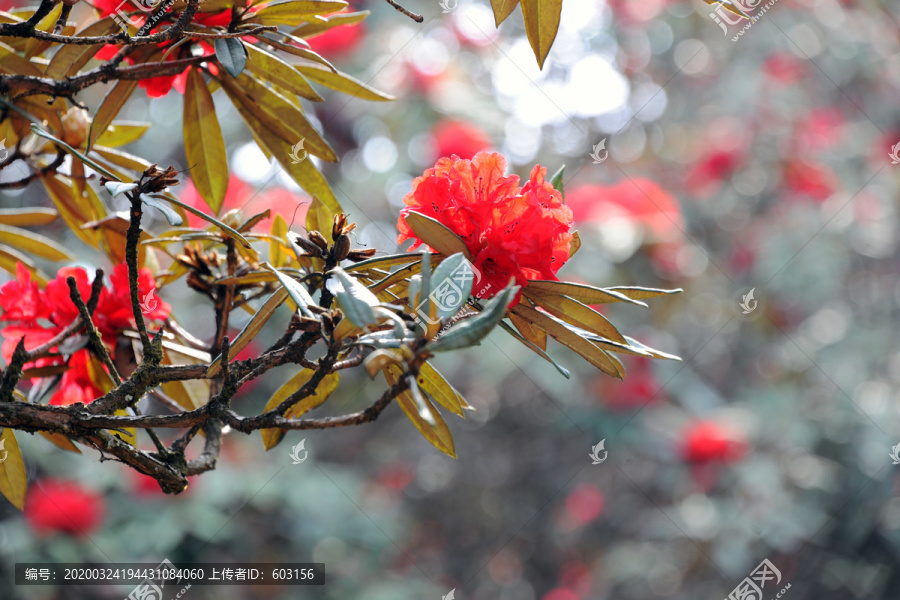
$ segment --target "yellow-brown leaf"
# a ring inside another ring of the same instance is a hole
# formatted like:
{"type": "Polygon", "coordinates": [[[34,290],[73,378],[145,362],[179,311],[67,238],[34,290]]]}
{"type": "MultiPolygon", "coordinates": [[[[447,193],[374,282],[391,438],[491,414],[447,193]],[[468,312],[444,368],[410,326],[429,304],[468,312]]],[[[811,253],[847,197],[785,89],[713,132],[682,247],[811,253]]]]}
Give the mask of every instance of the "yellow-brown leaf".
{"type": "MultiPolygon", "coordinates": [[[[283,415],[287,418],[296,418],[317,407],[324,403],[337,388],[340,382],[339,373],[335,372],[327,375],[319,382],[313,394],[304,398],[289,408],[283,415]]],[[[268,412],[278,406],[310,380],[313,374],[313,370],[305,369],[295,375],[275,392],[266,405],[264,412],[268,412]]],[[[279,443],[284,436],[285,430],[274,428],[260,430],[265,449],[269,450],[279,443]]]]}
{"type": "Polygon", "coordinates": [[[228,171],[225,145],[215,110],[215,105],[201,74],[198,69],[189,69],[184,96],[183,131],[185,151],[188,165],[191,171],[191,178],[199,194],[216,215],[220,213],[228,185],[228,171]]]}
{"type": "Polygon", "coordinates": [[[541,69],[557,34],[562,6],[562,0],[521,0],[524,21],[527,37],[541,69]]]}
{"type": "Polygon", "coordinates": [[[12,429],[8,428],[3,428],[0,438],[0,457],[6,457],[0,464],[0,493],[19,509],[23,511],[27,485],[27,476],[21,453],[12,429]]]}

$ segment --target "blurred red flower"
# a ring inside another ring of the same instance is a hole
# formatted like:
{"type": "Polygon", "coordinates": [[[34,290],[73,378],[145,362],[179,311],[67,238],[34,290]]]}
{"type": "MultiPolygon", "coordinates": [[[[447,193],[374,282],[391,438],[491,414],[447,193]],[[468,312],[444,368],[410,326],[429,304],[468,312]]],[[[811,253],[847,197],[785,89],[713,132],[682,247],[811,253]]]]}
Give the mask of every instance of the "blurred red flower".
{"type": "Polygon", "coordinates": [[[716,149],[706,154],[699,159],[688,172],[686,183],[689,192],[695,196],[707,197],[715,193],[720,188],[723,181],[731,176],[743,162],[743,153],[737,150],[720,150],[716,149]]]}
{"type": "Polygon", "coordinates": [[[697,421],[688,425],[683,432],[680,454],[684,461],[695,463],[708,463],[716,461],[727,463],[735,462],[744,457],[749,449],[749,445],[741,433],[722,424],[712,421],[697,421]]]}
{"type": "Polygon", "coordinates": [[[629,180],[624,180],[613,186],[589,185],[574,188],[566,194],[566,205],[571,208],[576,221],[602,223],[615,218],[623,218],[638,223],[644,227],[650,242],[662,242],[680,238],[684,227],[683,218],[679,204],[676,198],[653,181],[646,179],[636,178],[629,180]]]}
{"type": "Polygon", "coordinates": [[[449,157],[455,155],[464,159],[471,159],[477,152],[489,150],[493,145],[488,135],[480,128],[468,122],[459,120],[442,120],[436,124],[432,131],[438,154],[438,158],[449,157]]]}
{"type": "Polygon", "coordinates": [[[829,198],[838,186],[837,177],[831,169],[824,165],[804,162],[799,160],[789,162],[785,167],[783,174],[785,186],[791,191],[799,195],[808,196],[820,202],[829,198]]]}
{"type": "Polygon", "coordinates": [[[415,240],[412,250],[423,243],[406,223],[406,217],[412,209],[437,220],[456,233],[467,245],[475,267],[482,274],[473,295],[487,299],[506,287],[511,277],[515,278],[516,284],[524,287],[530,279],[556,280],[556,272],[568,259],[572,235],[569,231],[573,223],[572,210],[563,203],[561,195],[545,179],[546,169],[536,164],[528,181],[520,189],[518,175],[506,176],[507,162],[501,154],[480,152],[471,161],[457,157],[439,159],[435,166],[413,181],[413,190],[403,199],[408,208],[402,210],[398,222],[398,244],[410,239],[415,240]]]}
{"type": "Polygon", "coordinates": [[[572,491],[567,498],[565,506],[567,520],[575,527],[581,527],[590,523],[597,519],[602,514],[605,504],[605,500],[603,495],[598,488],[590,484],[581,484],[572,491]]]}
{"type": "Polygon", "coordinates": [[[356,49],[364,39],[366,32],[364,22],[336,26],[314,37],[306,38],[307,42],[313,51],[330,59],[346,55],[356,49]]]}
{"type": "Polygon", "coordinates": [[[70,535],[87,536],[94,532],[104,520],[106,509],[103,496],[85,489],[76,482],[48,478],[40,481],[30,487],[24,510],[24,517],[31,528],[38,533],[44,534],[58,532],[70,535]]]}
{"type": "Polygon", "coordinates": [[[786,52],[780,52],[771,55],[766,58],[763,64],[763,70],[770,80],[781,85],[789,85],[794,83],[805,76],[807,70],[806,66],[806,62],[786,52]]]}
{"type": "Polygon", "coordinates": [[[621,410],[625,411],[643,407],[651,402],[658,402],[666,397],[651,368],[651,360],[643,357],[626,357],[624,362],[628,376],[624,381],[612,380],[608,377],[596,378],[596,392],[605,405],[614,410],[621,410]]]}
{"type": "MultiPolygon", "coordinates": [[[[271,188],[258,192],[255,187],[243,181],[235,175],[231,175],[220,213],[222,215],[232,210],[239,209],[245,220],[270,208],[272,217],[279,213],[289,223],[294,219],[302,218],[305,214],[304,210],[297,211],[297,207],[307,201],[297,194],[281,187],[271,188]]],[[[186,180],[180,188],[180,200],[185,203],[206,213],[212,212],[197,190],[191,180],[186,180]]],[[[210,226],[208,222],[188,212],[188,227],[203,229],[210,226]]],[[[261,225],[269,220],[264,219],[253,228],[254,232],[265,228],[261,225]]]]}
{"type": "MultiPolygon", "coordinates": [[[[55,279],[49,281],[45,290],[41,290],[31,279],[31,273],[19,262],[16,271],[16,279],[0,286],[0,322],[9,322],[0,332],[3,341],[0,352],[8,364],[20,339],[24,337],[26,349],[31,349],[48,341],[77,318],[78,312],[70,297],[67,277],[73,277],[84,301],[90,297],[91,284],[84,268],[67,267],[59,270],[55,279]]],[[[93,319],[104,342],[112,349],[123,329],[134,326],[130,296],[127,265],[123,263],[115,267],[110,277],[111,287],[102,287],[93,319]]],[[[50,399],[51,404],[66,405],[78,402],[88,403],[103,393],[91,371],[90,350],[83,348],[73,353],[67,363],[69,368],[63,375],[56,391],[50,399]]],[[[163,321],[168,315],[172,307],[155,296],[156,283],[150,269],[140,269],[138,279],[139,295],[143,304],[145,320],[163,321]]],[[[60,365],[66,363],[61,356],[38,360],[33,366],[60,365]]]]}

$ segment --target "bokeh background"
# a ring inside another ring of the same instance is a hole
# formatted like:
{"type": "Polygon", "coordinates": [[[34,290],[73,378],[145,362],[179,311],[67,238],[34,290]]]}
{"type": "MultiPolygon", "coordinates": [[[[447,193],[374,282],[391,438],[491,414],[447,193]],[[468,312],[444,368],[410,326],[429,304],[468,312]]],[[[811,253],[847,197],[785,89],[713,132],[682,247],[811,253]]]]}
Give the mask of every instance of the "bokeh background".
{"type": "MultiPolygon", "coordinates": [[[[723,33],[701,0],[565,0],[559,34],[542,72],[538,70],[517,11],[498,31],[484,0],[415,1],[407,7],[426,16],[419,26],[383,3],[351,0],[352,8],[374,11],[362,26],[345,26],[314,41],[314,47],[341,68],[399,99],[378,104],[338,95],[308,109],[340,156],[339,164],[321,165],[345,209],[359,225],[357,242],[394,252],[396,217],[413,179],[440,156],[497,149],[523,177],[538,162],[553,172],[564,163],[566,195],[584,245],[559,276],[594,284],[684,288],[684,294],[649,300],[650,310],[618,304],[602,310],[642,342],[683,357],[683,363],[626,360],[627,380],[611,381],[553,341],[549,352],[574,373],[570,381],[500,331],[478,348],[436,362],[478,411],[451,422],[459,460],[448,459],[425,442],[395,406],[374,424],[331,431],[292,432],[274,451],[264,452],[258,435],[228,434],[217,470],[195,479],[187,493],[172,498],[115,462],[65,453],[37,437],[19,435],[35,494],[24,517],[8,504],[0,506],[0,597],[14,599],[123,598],[128,588],[14,588],[11,565],[27,561],[324,561],[329,582],[322,588],[194,587],[183,597],[197,599],[437,600],[451,591],[462,600],[724,599],[765,558],[783,575],[763,595],[793,599],[900,598],[900,509],[891,447],[900,442],[898,314],[898,166],[888,154],[900,138],[897,103],[900,86],[900,6],[875,0],[780,0],[734,43],[740,24],[723,33]],[[292,466],[288,451],[304,438],[309,460],[292,466]],[[609,459],[593,466],[588,453],[602,439],[609,459]],[[740,304],[752,288],[757,308],[745,315],[740,304]]],[[[234,175],[225,208],[279,211],[299,232],[308,198],[258,151],[233,107],[215,94],[234,175]]],[[[136,93],[121,116],[154,124],[129,150],[161,165],[186,167],[181,139],[181,95],[174,91],[154,101],[136,93]]],[[[175,284],[161,292],[179,320],[203,338],[213,334],[210,308],[185,288],[175,284]]],[[[324,415],[357,410],[371,402],[385,385],[362,374],[321,409],[324,415]]],[[[240,412],[258,410],[290,373],[273,373],[235,398],[240,412]]],[[[3,207],[47,203],[38,185],[0,197],[3,207]]],[[[87,267],[103,265],[61,227],[56,231],[87,267]]],[[[82,98],[95,107],[103,89],[82,98]]]]}

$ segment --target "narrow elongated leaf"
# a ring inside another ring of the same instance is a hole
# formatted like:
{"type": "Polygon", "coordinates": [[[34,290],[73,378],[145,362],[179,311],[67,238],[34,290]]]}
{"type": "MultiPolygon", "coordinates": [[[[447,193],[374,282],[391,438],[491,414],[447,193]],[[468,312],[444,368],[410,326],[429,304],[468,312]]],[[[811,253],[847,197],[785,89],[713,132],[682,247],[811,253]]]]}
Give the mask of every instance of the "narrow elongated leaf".
{"type": "Polygon", "coordinates": [[[491,5],[495,19],[495,26],[499,27],[502,22],[510,15],[518,4],[520,0],[490,0],[491,5]]]}
{"type": "MultiPolygon", "coordinates": [[[[563,367],[543,350],[532,342],[523,337],[512,327],[505,322],[501,321],[498,325],[516,339],[544,359],[549,362],[563,375],[568,379],[571,377],[570,372],[563,367]]],[[[510,316],[514,315],[510,312],[510,316]]]]}
{"type": "MultiPolygon", "coordinates": [[[[446,423],[438,411],[429,405],[434,425],[427,422],[421,415],[412,394],[408,390],[396,396],[396,401],[405,414],[428,442],[447,455],[456,458],[455,450],[452,436],[446,423]]],[[[390,365],[382,371],[389,385],[395,385],[402,373],[402,369],[397,365],[390,365]]],[[[427,399],[423,401],[428,403],[427,399]]]]}
{"type": "Polygon", "coordinates": [[[417,382],[420,388],[439,404],[448,410],[461,417],[466,418],[462,408],[473,409],[465,401],[459,392],[429,363],[425,362],[420,367],[417,382]]]}
{"type": "Polygon", "coordinates": [[[261,79],[277,85],[286,91],[310,100],[319,102],[324,100],[294,67],[276,56],[254,45],[247,45],[249,59],[247,69],[261,79]]]}
{"type": "Polygon", "coordinates": [[[290,263],[290,257],[284,250],[285,246],[290,247],[290,242],[287,241],[288,227],[287,223],[280,214],[276,214],[271,226],[270,231],[271,236],[269,254],[269,261],[276,269],[286,266],[290,263]]]}
{"type": "Polygon", "coordinates": [[[520,0],[522,8],[527,37],[541,69],[557,34],[562,6],[562,0],[520,0]]]}
{"type": "Polygon", "coordinates": [[[375,90],[364,83],[346,74],[339,72],[335,72],[325,67],[317,65],[298,65],[297,69],[308,79],[340,92],[352,95],[361,99],[371,101],[390,101],[395,99],[394,97],[375,90]]]}
{"type": "Polygon", "coordinates": [[[562,320],[585,330],[620,343],[625,343],[625,339],[619,332],[603,315],[578,301],[563,295],[541,294],[531,292],[526,288],[525,295],[535,303],[562,320]]]}
{"type": "Polygon", "coordinates": [[[80,449],[73,443],[71,439],[60,433],[43,431],[39,431],[40,435],[59,448],[74,453],[81,454],[80,449]]]}
{"type": "Polygon", "coordinates": [[[128,144],[141,138],[150,127],[150,123],[143,123],[119,121],[115,121],[107,127],[107,129],[97,140],[97,144],[105,147],[116,148],[128,144]]]}
{"type": "Polygon", "coordinates": [[[318,231],[329,243],[332,243],[333,213],[317,196],[313,196],[312,202],[306,216],[306,227],[308,231],[318,231]]]}
{"type": "MultiPolygon", "coordinates": [[[[318,384],[313,394],[304,398],[289,408],[284,415],[287,418],[297,418],[324,403],[328,398],[338,387],[340,380],[338,371],[327,375],[318,384]]],[[[314,372],[309,369],[304,369],[295,375],[287,382],[278,389],[268,401],[264,411],[268,412],[278,406],[310,380],[314,372]]],[[[265,449],[269,450],[278,444],[285,434],[285,430],[274,428],[260,430],[265,449]]]]}
{"type": "Polygon", "coordinates": [[[113,87],[107,93],[93,118],[89,134],[87,148],[93,147],[95,141],[101,137],[118,114],[139,83],[139,80],[121,80],[113,87]]]}
{"type": "Polygon", "coordinates": [[[439,221],[415,211],[409,211],[405,218],[406,222],[420,240],[435,250],[446,256],[461,252],[467,260],[471,260],[471,255],[468,248],[462,239],[439,221]]]}
{"type": "Polygon", "coordinates": [[[416,253],[402,253],[371,258],[345,267],[345,270],[349,272],[363,272],[376,269],[387,269],[394,266],[409,264],[420,260],[420,255],[416,253]]]}
{"type": "Polygon", "coordinates": [[[39,269],[36,266],[27,256],[13,249],[0,244],[0,268],[14,275],[18,264],[20,263],[31,273],[33,280],[37,281],[42,288],[45,287],[49,277],[39,269]]]}
{"type": "Polygon", "coordinates": [[[25,75],[33,77],[40,77],[44,74],[41,69],[37,64],[30,61],[16,52],[14,48],[5,43],[0,42],[0,72],[12,74],[25,75]]]}
{"type": "Polygon", "coordinates": [[[370,290],[350,276],[338,266],[329,273],[337,277],[337,282],[330,279],[326,285],[334,294],[342,310],[350,321],[357,327],[364,328],[378,321],[374,308],[381,302],[370,290]],[[334,285],[339,282],[340,286],[334,285]]]}
{"type": "Polygon", "coordinates": [[[28,226],[45,225],[53,222],[59,217],[59,213],[53,209],[40,207],[29,207],[25,208],[8,208],[0,209],[0,224],[11,226],[28,226]]]}
{"type": "Polygon", "coordinates": [[[148,206],[155,208],[163,213],[163,214],[171,226],[180,226],[183,222],[182,217],[160,198],[151,196],[146,194],[141,194],[140,197],[142,202],[148,206]]]}
{"type": "Polygon", "coordinates": [[[160,199],[180,207],[185,210],[216,226],[227,236],[233,239],[246,249],[252,250],[250,243],[238,232],[224,223],[208,215],[197,209],[171,197],[159,194],[152,194],[152,197],[160,199]]]}
{"type": "MultiPolygon", "coordinates": [[[[59,79],[73,75],[91,59],[92,59],[104,44],[92,45],[85,45],[65,44],[56,52],[44,72],[44,76],[53,79],[59,79]]],[[[107,17],[83,29],[77,33],[77,37],[89,37],[107,35],[116,32],[119,28],[111,17],[107,17]]]]}
{"type": "MultiPolygon", "coordinates": [[[[256,311],[251,319],[230,345],[229,355],[233,357],[243,350],[260,332],[279,306],[284,303],[288,296],[288,289],[280,288],[270,295],[261,307],[256,311]]],[[[222,367],[220,354],[211,364],[207,371],[207,377],[212,377],[219,373],[222,367]]]]}
{"type": "Polygon", "coordinates": [[[85,243],[94,248],[99,248],[99,237],[94,231],[80,229],[84,223],[97,219],[100,215],[95,214],[92,207],[77,197],[73,188],[62,180],[62,175],[57,174],[42,177],[42,181],[50,197],[67,226],[85,243]]]}
{"type": "Polygon", "coordinates": [[[139,187],[137,183],[131,182],[117,182],[109,181],[104,184],[105,189],[109,192],[112,197],[115,198],[122,194],[135,190],[139,187]]]}
{"type": "MultiPolygon", "coordinates": [[[[199,194],[216,215],[220,213],[228,185],[228,171],[226,150],[224,141],[216,114],[213,99],[198,69],[189,69],[184,96],[183,121],[183,131],[185,152],[192,180],[199,194]]],[[[215,41],[227,41],[234,38],[227,38],[215,41]]]]}
{"type": "Polygon", "coordinates": [[[547,347],[547,336],[546,332],[534,326],[511,311],[509,314],[511,321],[522,337],[535,345],[545,351],[547,347]]]}
{"type": "MultiPolygon", "coordinates": [[[[334,213],[343,212],[338,201],[324,177],[311,160],[305,160],[298,162],[293,162],[290,157],[294,147],[283,139],[281,135],[270,129],[251,112],[240,100],[235,100],[236,96],[229,95],[232,101],[263,150],[276,157],[284,169],[298,185],[311,195],[319,197],[326,206],[334,213]]],[[[228,93],[228,88],[223,85],[223,89],[228,93]]]]}
{"type": "Polygon", "coordinates": [[[5,458],[0,465],[0,493],[21,511],[24,507],[25,496],[27,489],[27,476],[21,453],[12,428],[3,428],[0,438],[0,458],[5,458]]]}
{"type": "Polygon", "coordinates": [[[347,7],[348,3],[341,0],[285,0],[285,1],[271,3],[255,13],[251,13],[247,20],[265,25],[286,25],[295,27],[307,20],[313,15],[337,12],[347,7]]]}
{"type": "Polygon", "coordinates": [[[614,286],[616,287],[604,288],[608,291],[614,291],[634,300],[642,300],[657,297],[663,295],[669,295],[683,292],[682,288],[672,289],[661,289],[632,286],[614,286]]]}
{"type": "Polygon", "coordinates": [[[597,346],[568,329],[565,325],[556,321],[548,315],[540,312],[533,308],[521,303],[510,310],[516,315],[548,333],[553,338],[574,351],[605,373],[616,378],[622,379],[622,374],[619,367],[597,346]]]}
{"type": "Polygon", "coordinates": [[[559,191],[563,199],[565,199],[564,183],[563,179],[565,170],[565,165],[562,165],[552,177],[550,182],[553,187],[558,191],[559,191]]]}
{"type": "MultiPolygon", "coordinates": [[[[417,262],[400,269],[394,272],[387,277],[367,287],[373,292],[377,294],[402,282],[421,271],[421,263],[417,262]]],[[[415,258],[420,259],[422,256],[417,254],[415,258]]]]}
{"type": "MultiPolygon", "coordinates": [[[[116,181],[121,181],[121,178],[111,172],[101,165],[78,150],[44,130],[36,124],[31,124],[31,132],[38,136],[52,141],[59,146],[65,149],[95,170],[109,179],[116,181]]],[[[50,177],[44,177],[45,182],[50,177]]]]}
{"type": "Polygon", "coordinates": [[[448,351],[468,347],[476,344],[487,335],[505,315],[508,305],[519,291],[519,286],[510,285],[487,303],[483,311],[477,315],[464,320],[450,328],[446,333],[428,346],[432,351],[448,351]]]}
{"type": "Polygon", "coordinates": [[[312,21],[303,24],[289,33],[294,36],[306,39],[314,37],[337,26],[356,23],[361,21],[370,14],[370,11],[361,11],[357,12],[353,12],[333,14],[326,17],[321,17],[314,22],[312,21]]]}
{"type": "Polygon", "coordinates": [[[241,40],[237,38],[221,38],[215,40],[214,45],[216,56],[222,66],[232,77],[237,78],[245,68],[247,60],[247,52],[241,40]]]}
{"type": "Polygon", "coordinates": [[[565,295],[587,304],[596,304],[620,302],[624,302],[641,306],[648,307],[645,303],[633,299],[621,292],[607,288],[600,288],[579,284],[566,282],[539,280],[530,280],[527,287],[530,292],[547,295],[565,295]]]}
{"type": "Polygon", "coordinates": [[[315,318],[315,315],[309,310],[308,306],[316,304],[304,286],[283,272],[273,268],[267,263],[262,266],[272,271],[277,277],[279,281],[286,290],[291,298],[303,314],[311,318],[315,318]]]}
{"type": "Polygon", "coordinates": [[[24,229],[0,225],[0,240],[12,247],[25,251],[32,255],[54,261],[67,260],[75,260],[74,256],[63,247],[52,240],[24,229]]]}

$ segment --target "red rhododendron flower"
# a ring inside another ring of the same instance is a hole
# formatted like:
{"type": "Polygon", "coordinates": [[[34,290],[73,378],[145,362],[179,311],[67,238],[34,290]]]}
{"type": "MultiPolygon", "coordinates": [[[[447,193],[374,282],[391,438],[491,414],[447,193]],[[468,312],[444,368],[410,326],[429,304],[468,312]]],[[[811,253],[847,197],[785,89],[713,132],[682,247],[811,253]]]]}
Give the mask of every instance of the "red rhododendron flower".
{"type": "Polygon", "coordinates": [[[829,198],[838,186],[837,177],[827,166],[799,161],[794,161],[786,165],[783,176],[786,186],[792,191],[800,195],[808,196],[820,202],[829,198]]]}
{"type": "Polygon", "coordinates": [[[557,280],[556,272],[568,259],[571,240],[572,210],[563,203],[560,193],[545,180],[546,169],[538,165],[533,168],[529,180],[520,189],[518,176],[506,175],[507,161],[501,154],[480,152],[471,161],[457,157],[439,159],[435,166],[413,181],[413,190],[403,199],[408,208],[402,210],[398,222],[398,244],[413,238],[413,249],[423,243],[405,221],[411,210],[435,219],[457,234],[469,249],[474,266],[482,274],[473,292],[476,297],[488,298],[505,288],[513,276],[517,285],[526,286],[529,279],[557,280]]]}
{"type": "MultiPolygon", "coordinates": [[[[24,338],[26,351],[49,341],[78,317],[78,312],[71,300],[66,278],[73,277],[81,296],[86,300],[90,297],[91,283],[85,269],[69,267],[60,269],[56,278],[48,283],[43,291],[32,281],[30,273],[20,262],[17,266],[16,279],[0,286],[0,321],[9,323],[0,331],[3,341],[0,351],[4,359],[9,362],[18,342],[24,338]]],[[[103,340],[110,348],[114,348],[121,331],[134,325],[130,296],[127,264],[116,265],[110,277],[112,288],[102,287],[93,319],[103,340]]],[[[78,402],[87,403],[104,394],[91,371],[91,355],[86,347],[73,353],[66,364],[69,368],[63,374],[57,389],[50,400],[51,404],[66,405],[78,402]]],[[[139,295],[143,303],[145,320],[162,322],[168,315],[172,307],[154,296],[156,285],[150,269],[140,269],[138,279],[139,295]]],[[[57,356],[39,360],[25,367],[64,364],[64,358],[57,356]]],[[[95,362],[94,369],[99,368],[99,362],[95,362]]]]}
{"type": "Polygon", "coordinates": [[[709,463],[714,461],[733,462],[742,458],[748,450],[748,445],[743,435],[739,432],[713,421],[699,421],[691,424],[685,429],[680,453],[683,460],[696,463],[709,463]]]}
{"type": "Polygon", "coordinates": [[[714,150],[699,159],[688,172],[686,184],[690,192],[695,196],[706,197],[716,192],[721,185],[722,181],[730,177],[743,162],[743,154],[736,150],[714,150]]]}
{"type": "Polygon", "coordinates": [[[35,485],[30,486],[24,510],[25,520],[37,533],[48,533],[59,532],[71,535],[88,536],[100,526],[104,518],[106,510],[103,496],[85,489],[75,482],[55,479],[44,479],[35,485]]]}
{"type": "Polygon", "coordinates": [[[443,120],[436,125],[432,132],[436,145],[439,157],[449,157],[455,155],[464,159],[471,159],[476,153],[490,149],[493,145],[488,135],[480,128],[468,122],[456,120],[443,120]]]}

